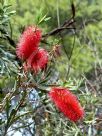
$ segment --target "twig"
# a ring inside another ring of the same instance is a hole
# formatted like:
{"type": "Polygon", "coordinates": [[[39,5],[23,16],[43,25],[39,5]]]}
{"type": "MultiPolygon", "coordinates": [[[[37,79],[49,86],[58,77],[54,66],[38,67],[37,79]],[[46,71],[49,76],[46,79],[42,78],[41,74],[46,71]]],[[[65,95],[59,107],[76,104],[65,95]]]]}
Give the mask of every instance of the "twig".
{"type": "Polygon", "coordinates": [[[41,37],[46,38],[50,36],[58,34],[62,31],[66,29],[75,29],[71,27],[70,26],[76,21],[72,19],[72,18],[70,19],[65,21],[63,25],[59,28],[59,27],[54,29],[48,33],[43,35],[43,36],[41,37]]]}

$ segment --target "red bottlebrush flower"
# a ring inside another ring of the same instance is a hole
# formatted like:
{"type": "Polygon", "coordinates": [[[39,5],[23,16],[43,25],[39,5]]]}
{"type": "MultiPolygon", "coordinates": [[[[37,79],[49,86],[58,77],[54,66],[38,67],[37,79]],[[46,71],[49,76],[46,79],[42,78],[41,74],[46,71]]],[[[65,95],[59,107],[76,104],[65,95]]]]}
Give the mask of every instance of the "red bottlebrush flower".
{"type": "Polygon", "coordinates": [[[35,52],[28,58],[26,62],[25,67],[32,70],[36,73],[40,70],[45,68],[48,62],[48,53],[45,49],[39,48],[37,52],[35,52]]]}
{"type": "Polygon", "coordinates": [[[38,49],[39,43],[41,39],[41,30],[38,28],[34,26],[30,26],[27,28],[26,29],[21,36],[18,45],[17,43],[16,53],[19,58],[25,60],[35,51],[38,49]]]}
{"type": "Polygon", "coordinates": [[[83,118],[84,114],[84,111],[77,99],[78,98],[67,89],[68,88],[53,87],[49,93],[49,95],[52,100],[55,104],[60,110],[62,112],[63,112],[65,116],[69,118],[71,121],[75,122],[82,118],[83,118]]]}

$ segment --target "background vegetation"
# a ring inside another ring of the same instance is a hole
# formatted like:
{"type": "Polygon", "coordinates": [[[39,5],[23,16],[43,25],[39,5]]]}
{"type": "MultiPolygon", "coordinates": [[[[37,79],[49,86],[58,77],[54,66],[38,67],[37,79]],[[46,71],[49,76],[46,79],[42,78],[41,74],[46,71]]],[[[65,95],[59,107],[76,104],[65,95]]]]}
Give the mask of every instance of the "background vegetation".
{"type": "Polygon", "coordinates": [[[4,0],[0,0],[0,112],[0,135],[9,135],[13,135],[32,136],[35,134],[39,136],[102,136],[102,102],[101,98],[102,94],[102,40],[102,0],[74,0],[75,10],[75,22],[73,26],[76,29],[69,29],[61,32],[61,36],[58,34],[53,36],[49,36],[46,41],[49,44],[41,43],[41,46],[45,48],[50,52],[55,44],[61,45],[61,56],[57,58],[53,58],[53,61],[50,66],[46,74],[46,78],[43,82],[40,79],[42,72],[36,77],[28,73],[27,78],[26,77],[19,65],[21,63],[18,59],[15,54],[15,48],[18,41],[20,35],[23,31],[25,27],[31,25],[35,24],[39,26],[42,30],[44,35],[55,28],[60,27],[64,22],[72,17],[72,12],[71,7],[72,1],[68,0],[4,0]],[[55,83],[71,89],[78,97],[85,110],[86,114],[83,122],[79,122],[75,124],[71,122],[62,115],[55,107],[46,96],[45,90],[50,88],[50,84],[55,84],[55,83]],[[35,82],[38,84],[37,88],[33,86],[28,85],[32,82],[34,86],[35,82]],[[24,83],[24,87],[20,86],[20,83],[24,83]],[[25,84],[27,85],[25,88],[25,84]]]}

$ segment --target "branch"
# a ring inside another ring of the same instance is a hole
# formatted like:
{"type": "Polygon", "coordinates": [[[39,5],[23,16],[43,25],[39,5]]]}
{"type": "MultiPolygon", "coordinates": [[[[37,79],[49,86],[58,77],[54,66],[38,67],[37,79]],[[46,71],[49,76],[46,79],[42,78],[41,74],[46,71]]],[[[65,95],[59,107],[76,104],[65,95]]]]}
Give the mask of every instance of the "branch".
{"type": "Polygon", "coordinates": [[[60,28],[59,27],[54,29],[48,33],[43,35],[43,36],[41,37],[46,38],[50,36],[58,34],[66,29],[76,29],[72,27],[69,26],[72,26],[75,21],[72,17],[71,19],[67,20],[62,24],[60,28]]]}

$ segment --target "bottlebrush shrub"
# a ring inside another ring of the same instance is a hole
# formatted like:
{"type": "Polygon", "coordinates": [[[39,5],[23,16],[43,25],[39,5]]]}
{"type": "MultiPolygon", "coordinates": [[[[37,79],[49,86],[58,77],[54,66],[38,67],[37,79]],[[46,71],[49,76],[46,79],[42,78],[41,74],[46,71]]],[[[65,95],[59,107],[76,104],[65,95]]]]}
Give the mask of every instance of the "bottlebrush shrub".
{"type": "Polygon", "coordinates": [[[33,52],[31,56],[26,60],[26,63],[24,63],[24,68],[27,72],[27,69],[31,69],[32,70],[36,73],[38,73],[38,71],[45,68],[48,62],[48,52],[44,49],[40,48],[36,51],[38,52],[33,52]]]}
{"type": "Polygon", "coordinates": [[[51,99],[59,109],[60,111],[64,113],[64,115],[70,119],[71,121],[76,122],[80,119],[82,119],[84,115],[84,111],[77,99],[77,97],[73,94],[66,88],[57,87],[53,87],[49,93],[49,95],[51,99]]]}
{"type": "Polygon", "coordinates": [[[39,44],[41,40],[42,35],[41,34],[41,30],[35,26],[29,26],[29,27],[25,29],[25,30],[21,36],[19,41],[17,45],[16,53],[19,58],[23,60],[25,60],[29,58],[31,54],[35,51],[37,51],[39,44]]]}

